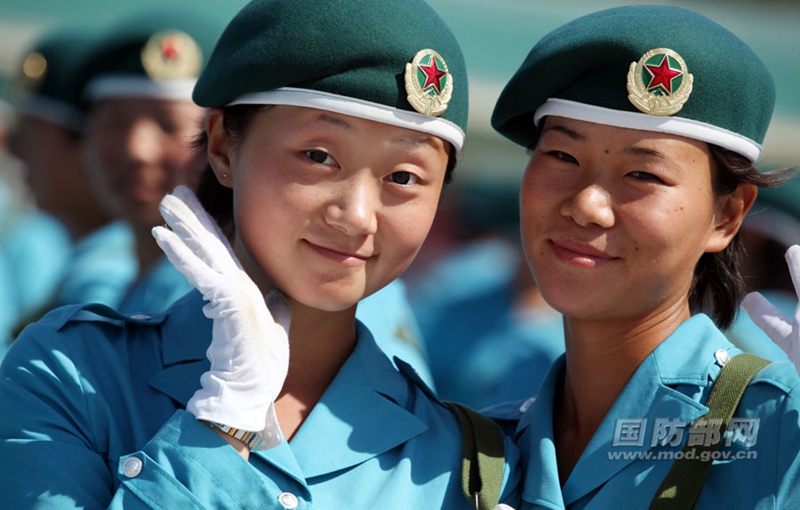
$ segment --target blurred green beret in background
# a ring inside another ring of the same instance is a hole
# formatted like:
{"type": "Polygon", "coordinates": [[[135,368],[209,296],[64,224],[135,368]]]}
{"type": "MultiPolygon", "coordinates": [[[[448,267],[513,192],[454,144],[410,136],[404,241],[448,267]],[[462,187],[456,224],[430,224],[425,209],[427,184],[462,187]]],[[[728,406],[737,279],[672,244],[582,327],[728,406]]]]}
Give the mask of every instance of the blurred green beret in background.
{"type": "Polygon", "coordinates": [[[139,97],[160,99],[191,100],[191,92],[227,20],[198,9],[193,11],[156,10],[126,17],[101,34],[80,65],[78,91],[84,102],[89,103],[109,98],[139,97]]]}
{"type": "Polygon", "coordinates": [[[79,99],[75,93],[78,75],[76,69],[82,54],[92,46],[92,33],[84,27],[62,27],[47,32],[32,45],[18,64],[12,92],[14,107],[17,113],[35,117],[78,132],[82,124],[82,115],[79,108],[79,99]]]}
{"type": "Polygon", "coordinates": [[[775,103],[775,89],[772,76],[764,64],[745,43],[722,26],[703,16],[681,8],[662,6],[625,6],[601,11],[578,18],[550,32],[536,44],[500,96],[493,113],[492,124],[497,131],[518,144],[528,147],[536,140],[536,125],[544,116],[551,115],[626,128],[674,134],[714,144],[741,154],[753,163],[758,159],[775,103]]]}
{"type": "Polygon", "coordinates": [[[433,134],[451,142],[459,151],[463,143],[468,113],[467,73],[463,55],[453,33],[437,13],[423,0],[254,0],[242,9],[225,30],[194,92],[194,101],[201,106],[211,107],[241,104],[283,104],[311,107],[364,118],[433,134]]]}

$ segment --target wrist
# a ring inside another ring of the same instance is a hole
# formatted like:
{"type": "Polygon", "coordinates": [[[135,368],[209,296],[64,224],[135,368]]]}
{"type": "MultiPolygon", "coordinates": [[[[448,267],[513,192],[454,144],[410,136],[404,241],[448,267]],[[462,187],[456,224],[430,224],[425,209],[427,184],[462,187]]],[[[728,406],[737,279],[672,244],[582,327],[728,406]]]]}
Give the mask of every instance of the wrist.
{"type": "Polygon", "coordinates": [[[249,457],[249,452],[258,448],[262,441],[261,434],[254,432],[246,431],[208,420],[199,420],[204,424],[210,428],[232,446],[247,460],[249,457]]]}

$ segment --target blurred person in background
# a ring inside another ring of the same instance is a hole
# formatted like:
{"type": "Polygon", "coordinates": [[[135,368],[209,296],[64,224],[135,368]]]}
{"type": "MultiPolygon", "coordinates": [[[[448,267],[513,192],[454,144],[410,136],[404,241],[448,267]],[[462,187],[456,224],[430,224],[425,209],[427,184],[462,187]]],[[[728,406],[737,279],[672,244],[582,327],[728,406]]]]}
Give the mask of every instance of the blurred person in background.
{"type": "Polygon", "coordinates": [[[160,200],[178,185],[194,186],[205,161],[191,150],[191,142],[197,133],[205,111],[191,101],[192,88],[226,21],[208,13],[165,10],[129,15],[105,29],[81,61],[78,72],[78,90],[86,111],[84,158],[93,194],[106,215],[126,222],[133,234],[136,265],[135,278],[116,308],[125,313],[158,313],[192,288],[185,278],[171,266],[153,239],[150,229],[163,223],[158,210],[160,200]]]}
{"type": "Polygon", "coordinates": [[[519,236],[519,187],[518,182],[509,181],[458,183],[447,191],[447,214],[459,220],[458,236],[436,260],[409,277],[410,297],[421,330],[438,394],[441,398],[461,402],[478,409],[506,402],[524,399],[535,393],[550,364],[564,351],[562,318],[541,297],[524,259],[519,236]]]}
{"type": "MultiPolygon", "coordinates": [[[[69,238],[68,255],[57,285],[46,303],[38,310],[19,321],[17,328],[37,318],[50,308],[68,304],[92,302],[117,306],[136,273],[131,232],[125,224],[116,221],[101,208],[91,191],[90,180],[84,167],[83,154],[83,137],[84,121],[76,88],[76,68],[82,54],[91,48],[94,41],[93,33],[83,27],[63,27],[46,32],[33,46],[21,62],[18,82],[19,92],[14,104],[17,115],[12,147],[14,154],[25,164],[25,176],[37,210],[52,216],[65,228],[69,238]]],[[[34,268],[36,274],[41,274],[42,268],[34,268]]]]}
{"type": "MultiPolygon", "coordinates": [[[[778,188],[761,190],[751,212],[745,220],[741,234],[746,251],[743,273],[749,290],[759,292],[784,314],[790,317],[794,314],[798,301],[788,268],[781,263],[788,248],[800,242],[800,181],[795,179],[778,188]]],[[[734,322],[726,332],[731,341],[743,350],[771,360],[787,360],[787,355],[751,318],[745,309],[741,309],[734,322]]]]}

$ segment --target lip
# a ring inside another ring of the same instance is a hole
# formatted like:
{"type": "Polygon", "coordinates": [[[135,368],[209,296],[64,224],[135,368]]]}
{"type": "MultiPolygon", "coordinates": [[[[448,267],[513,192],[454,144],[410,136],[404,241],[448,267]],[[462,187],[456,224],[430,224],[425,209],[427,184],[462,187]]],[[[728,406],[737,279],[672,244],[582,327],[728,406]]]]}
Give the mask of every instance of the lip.
{"type": "Polygon", "coordinates": [[[317,253],[329,259],[351,267],[356,267],[364,265],[370,256],[345,251],[340,248],[332,246],[325,246],[306,240],[303,241],[313,250],[317,253]]]}
{"type": "Polygon", "coordinates": [[[566,239],[560,239],[558,240],[550,239],[549,242],[552,247],[555,254],[558,259],[576,266],[585,267],[595,267],[600,264],[607,263],[619,259],[619,257],[612,256],[590,245],[577,241],[566,239]]]}

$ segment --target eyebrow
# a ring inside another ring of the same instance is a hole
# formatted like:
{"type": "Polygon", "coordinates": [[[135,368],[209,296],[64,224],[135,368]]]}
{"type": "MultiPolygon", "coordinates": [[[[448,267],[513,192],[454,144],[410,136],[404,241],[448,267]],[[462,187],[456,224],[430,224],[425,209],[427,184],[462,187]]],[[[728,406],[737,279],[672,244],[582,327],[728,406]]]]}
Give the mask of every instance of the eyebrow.
{"type": "MultiPolygon", "coordinates": [[[[667,161],[669,158],[661,152],[651,148],[635,147],[626,147],[623,151],[627,154],[635,156],[643,156],[655,158],[667,161]]],[[[543,130],[543,133],[551,130],[561,133],[575,141],[586,142],[587,138],[583,135],[565,126],[558,124],[554,124],[547,127],[543,130]]]]}
{"type": "Polygon", "coordinates": [[[392,142],[397,144],[406,145],[416,148],[426,146],[435,147],[436,145],[434,141],[435,137],[431,136],[427,136],[421,133],[422,136],[418,137],[412,136],[401,136],[393,139],[392,142]]]}
{"type": "Polygon", "coordinates": [[[563,134],[575,141],[584,142],[587,140],[585,136],[577,132],[562,125],[558,124],[549,124],[541,133],[545,133],[549,131],[555,131],[563,134]]]}
{"type": "Polygon", "coordinates": [[[643,156],[656,158],[665,161],[669,159],[661,152],[654,149],[639,147],[628,147],[623,150],[627,154],[635,156],[643,156]]]}
{"type": "Polygon", "coordinates": [[[335,126],[344,128],[351,131],[356,130],[353,126],[341,118],[336,116],[332,116],[326,113],[322,113],[317,117],[317,121],[321,121],[335,126]]]}

